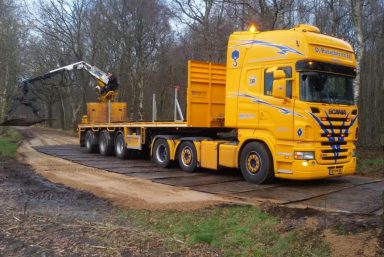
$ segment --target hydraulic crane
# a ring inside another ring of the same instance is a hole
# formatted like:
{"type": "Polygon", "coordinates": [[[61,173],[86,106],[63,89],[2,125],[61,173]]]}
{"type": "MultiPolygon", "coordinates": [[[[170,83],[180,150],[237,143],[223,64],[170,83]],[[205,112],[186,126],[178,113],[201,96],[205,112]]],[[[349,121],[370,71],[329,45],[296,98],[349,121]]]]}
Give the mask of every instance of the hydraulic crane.
{"type": "Polygon", "coordinates": [[[87,63],[83,61],[74,63],[52,70],[42,75],[27,79],[22,81],[19,85],[21,91],[21,95],[14,98],[11,107],[8,111],[5,116],[5,121],[1,125],[11,126],[12,125],[21,125],[25,124],[29,125],[47,120],[40,117],[39,110],[35,103],[36,99],[30,96],[29,95],[29,88],[34,82],[38,81],[42,81],[53,77],[64,72],[76,70],[84,70],[86,71],[97,80],[96,90],[99,95],[99,101],[104,102],[110,101],[114,101],[114,99],[117,94],[118,85],[117,78],[113,74],[104,72],[98,68],[87,63]],[[31,108],[35,116],[36,116],[40,119],[33,122],[29,122],[18,119],[11,119],[20,104],[31,108]]]}

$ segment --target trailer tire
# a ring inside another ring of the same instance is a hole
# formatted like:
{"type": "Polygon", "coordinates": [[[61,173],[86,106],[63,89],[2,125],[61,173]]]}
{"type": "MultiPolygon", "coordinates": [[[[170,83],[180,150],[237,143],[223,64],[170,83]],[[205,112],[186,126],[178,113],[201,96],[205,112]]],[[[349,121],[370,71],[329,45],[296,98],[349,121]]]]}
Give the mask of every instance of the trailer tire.
{"type": "Polygon", "coordinates": [[[180,168],[184,171],[188,172],[192,172],[196,170],[197,168],[197,152],[194,143],[191,141],[185,141],[181,143],[181,144],[178,151],[178,160],[180,168]]]}
{"type": "Polygon", "coordinates": [[[155,141],[152,154],[153,160],[156,164],[158,166],[164,168],[169,167],[171,162],[170,157],[170,149],[167,140],[162,138],[160,138],[155,141]]]}
{"type": "Polygon", "coordinates": [[[87,130],[85,136],[85,146],[88,153],[96,153],[98,149],[98,140],[96,134],[91,130],[87,130]]]}
{"type": "Polygon", "coordinates": [[[256,142],[249,143],[242,149],[240,159],[240,168],[243,176],[247,181],[252,183],[259,184],[267,183],[272,181],[274,177],[272,158],[268,150],[262,143],[256,142]]]}
{"type": "Polygon", "coordinates": [[[118,158],[122,159],[126,159],[129,157],[130,153],[129,149],[127,149],[124,138],[124,136],[122,133],[118,133],[115,138],[115,142],[114,146],[115,154],[118,158]]]}
{"type": "Polygon", "coordinates": [[[107,130],[104,130],[100,132],[99,137],[99,153],[105,156],[110,156],[114,154],[114,142],[113,138],[107,130]]]}

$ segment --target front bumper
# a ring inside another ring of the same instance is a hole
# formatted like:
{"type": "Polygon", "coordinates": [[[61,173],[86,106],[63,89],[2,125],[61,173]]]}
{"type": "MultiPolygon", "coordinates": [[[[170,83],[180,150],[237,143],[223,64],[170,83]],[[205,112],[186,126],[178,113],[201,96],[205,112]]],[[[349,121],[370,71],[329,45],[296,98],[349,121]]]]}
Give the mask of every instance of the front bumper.
{"type": "Polygon", "coordinates": [[[275,177],[280,178],[286,179],[301,180],[307,180],[320,179],[341,176],[350,175],[355,174],[356,168],[356,157],[352,157],[348,162],[337,164],[330,164],[326,165],[317,163],[316,160],[311,160],[307,161],[301,160],[295,160],[287,166],[287,163],[285,163],[283,168],[279,167],[279,164],[275,172],[275,177]],[[333,170],[338,168],[338,172],[334,173],[333,170]]]}

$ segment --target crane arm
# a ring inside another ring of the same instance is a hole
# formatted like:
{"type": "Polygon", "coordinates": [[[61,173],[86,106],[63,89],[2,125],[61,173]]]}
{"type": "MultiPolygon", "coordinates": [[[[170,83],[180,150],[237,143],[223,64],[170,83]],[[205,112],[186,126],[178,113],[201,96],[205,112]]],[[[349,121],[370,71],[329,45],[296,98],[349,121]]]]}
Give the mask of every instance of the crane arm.
{"type": "Polygon", "coordinates": [[[116,95],[115,90],[117,90],[119,86],[116,77],[110,73],[106,73],[95,66],[93,66],[83,61],[73,63],[50,71],[42,75],[27,79],[22,81],[20,85],[24,90],[28,91],[27,87],[31,83],[38,81],[47,79],[65,71],[80,70],[82,69],[86,71],[92,76],[97,79],[98,83],[99,84],[95,87],[101,96],[102,102],[106,99],[110,99],[116,95]]]}
{"type": "Polygon", "coordinates": [[[55,75],[65,71],[71,71],[75,69],[79,70],[83,69],[85,70],[91,75],[95,78],[102,82],[104,85],[108,85],[110,79],[110,75],[107,73],[101,70],[95,66],[93,66],[83,61],[82,61],[74,63],[52,70],[42,75],[27,79],[22,81],[23,84],[31,83],[36,81],[43,80],[50,78],[55,75]]]}
{"type": "MultiPolygon", "coordinates": [[[[107,73],[94,66],[91,65],[83,61],[73,63],[50,71],[42,75],[23,80],[19,85],[21,89],[22,93],[20,96],[14,98],[13,102],[5,117],[7,121],[16,111],[16,108],[20,105],[24,105],[31,108],[33,112],[36,116],[40,118],[39,111],[37,107],[34,103],[35,99],[31,98],[28,93],[29,91],[29,87],[33,82],[45,80],[50,78],[65,71],[80,70],[82,69],[86,71],[92,76],[97,79],[98,83],[96,88],[100,95],[99,100],[103,102],[110,100],[114,101],[113,100],[117,93],[115,92],[118,88],[117,78],[110,73],[107,73]]],[[[8,125],[12,123],[6,123],[8,125]]]]}

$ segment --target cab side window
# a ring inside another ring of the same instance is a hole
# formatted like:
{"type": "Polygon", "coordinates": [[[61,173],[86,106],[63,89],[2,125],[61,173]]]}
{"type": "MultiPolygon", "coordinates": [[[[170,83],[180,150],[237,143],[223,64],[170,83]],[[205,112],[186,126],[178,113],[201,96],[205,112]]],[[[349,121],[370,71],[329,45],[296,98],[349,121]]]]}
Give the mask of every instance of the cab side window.
{"type": "MultiPolygon", "coordinates": [[[[264,74],[264,94],[267,95],[272,96],[273,75],[272,73],[266,73],[267,69],[265,69],[264,74]]],[[[292,82],[291,80],[287,80],[286,83],[286,96],[290,98],[292,97],[292,82]]],[[[279,69],[284,71],[287,79],[292,78],[292,68],[288,66],[289,67],[280,67],[279,69]]]]}

